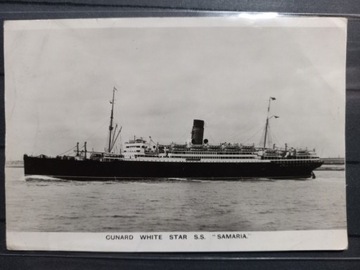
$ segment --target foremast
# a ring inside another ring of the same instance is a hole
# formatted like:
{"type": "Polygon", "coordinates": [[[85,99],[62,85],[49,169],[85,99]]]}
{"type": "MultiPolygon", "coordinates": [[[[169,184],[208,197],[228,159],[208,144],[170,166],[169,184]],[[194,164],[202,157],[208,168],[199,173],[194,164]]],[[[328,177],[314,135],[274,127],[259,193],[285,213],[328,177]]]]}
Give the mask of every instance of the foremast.
{"type": "Polygon", "coordinates": [[[122,128],[120,126],[120,130],[118,132],[117,129],[118,125],[115,126],[115,131],[114,128],[113,123],[114,113],[115,95],[115,91],[117,91],[116,87],[114,87],[113,90],[112,100],[110,101],[111,107],[110,121],[109,130],[109,136],[108,147],[107,152],[110,154],[117,140],[122,128]]]}

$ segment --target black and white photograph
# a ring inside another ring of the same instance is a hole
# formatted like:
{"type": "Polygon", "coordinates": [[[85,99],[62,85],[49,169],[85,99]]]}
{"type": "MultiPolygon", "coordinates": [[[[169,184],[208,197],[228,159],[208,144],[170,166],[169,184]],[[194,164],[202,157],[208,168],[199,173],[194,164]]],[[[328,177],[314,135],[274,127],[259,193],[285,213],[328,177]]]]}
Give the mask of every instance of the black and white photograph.
{"type": "Polygon", "coordinates": [[[7,248],[11,250],[31,250],[148,252],[342,250],[347,248],[345,156],[345,78],[347,22],[344,18],[288,17],[269,13],[220,17],[183,17],[6,21],[4,26],[6,143],[6,220],[7,248]]]}

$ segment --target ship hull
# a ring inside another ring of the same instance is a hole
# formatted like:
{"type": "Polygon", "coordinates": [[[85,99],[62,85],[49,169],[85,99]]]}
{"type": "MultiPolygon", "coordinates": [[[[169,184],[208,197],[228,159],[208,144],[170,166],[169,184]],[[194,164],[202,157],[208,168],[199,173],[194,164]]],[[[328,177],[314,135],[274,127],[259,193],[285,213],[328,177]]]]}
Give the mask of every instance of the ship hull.
{"type": "Polygon", "coordinates": [[[278,160],[274,161],[244,162],[192,162],[150,161],[126,160],[121,159],[112,161],[61,159],[42,157],[33,157],[24,155],[24,164],[25,176],[35,175],[46,176],[62,179],[88,181],[133,179],[156,178],[204,178],[209,180],[230,179],[255,178],[270,178],[299,179],[310,178],[314,169],[321,166],[322,161],[318,160],[302,161],[284,161],[278,160]]]}

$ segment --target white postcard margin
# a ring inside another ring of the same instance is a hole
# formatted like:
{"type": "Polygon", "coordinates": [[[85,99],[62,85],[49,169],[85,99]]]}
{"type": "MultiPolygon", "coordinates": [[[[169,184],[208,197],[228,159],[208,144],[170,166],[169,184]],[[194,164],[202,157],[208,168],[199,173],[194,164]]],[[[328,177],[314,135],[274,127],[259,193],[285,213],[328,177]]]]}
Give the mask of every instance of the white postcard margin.
{"type": "Polygon", "coordinates": [[[10,250],[31,250],[38,251],[42,250],[53,251],[81,251],[104,252],[110,251],[121,252],[213,252],[254,251],[297,251],[320,250],[343,250],[348,248],[347,229],[340,229],[338,230],[311,230],[262,232],[192,232],[188,233],[180,232],[136,233],[67,233],[45,232],[7,232],[7,248],[10,250]]]}

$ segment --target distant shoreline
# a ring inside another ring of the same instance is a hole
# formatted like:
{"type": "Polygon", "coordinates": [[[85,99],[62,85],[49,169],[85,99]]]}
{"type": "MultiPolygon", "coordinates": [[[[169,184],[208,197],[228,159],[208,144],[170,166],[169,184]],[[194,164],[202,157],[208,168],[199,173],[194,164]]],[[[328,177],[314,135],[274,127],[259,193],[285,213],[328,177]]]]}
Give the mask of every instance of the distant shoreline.
{"type": "Polygon", "coordinates": [[[24,164],[22,160],[18,160],[14,161],[6,161],[5,166],[7,168],[20,168],[24,167],[24,164]]]}
{"type": "Polygon", "coordinates": [[[339,164],[327,164],[323,163],[325,164],[320,167],[314,170],[317,171],[344,171],[345,169],[345,164],[337,165],[339,164]]]}
{"type": "Polygon", "coordinates": [[[320,158],[324,161],[324,165],[344,165],[345,163],[345,158],[320,158]]]}
{"type": "Polygon", "coordinates": [[[6,168],[22,168],[25,166],[21,165],[5,165],[6,168]]]}

